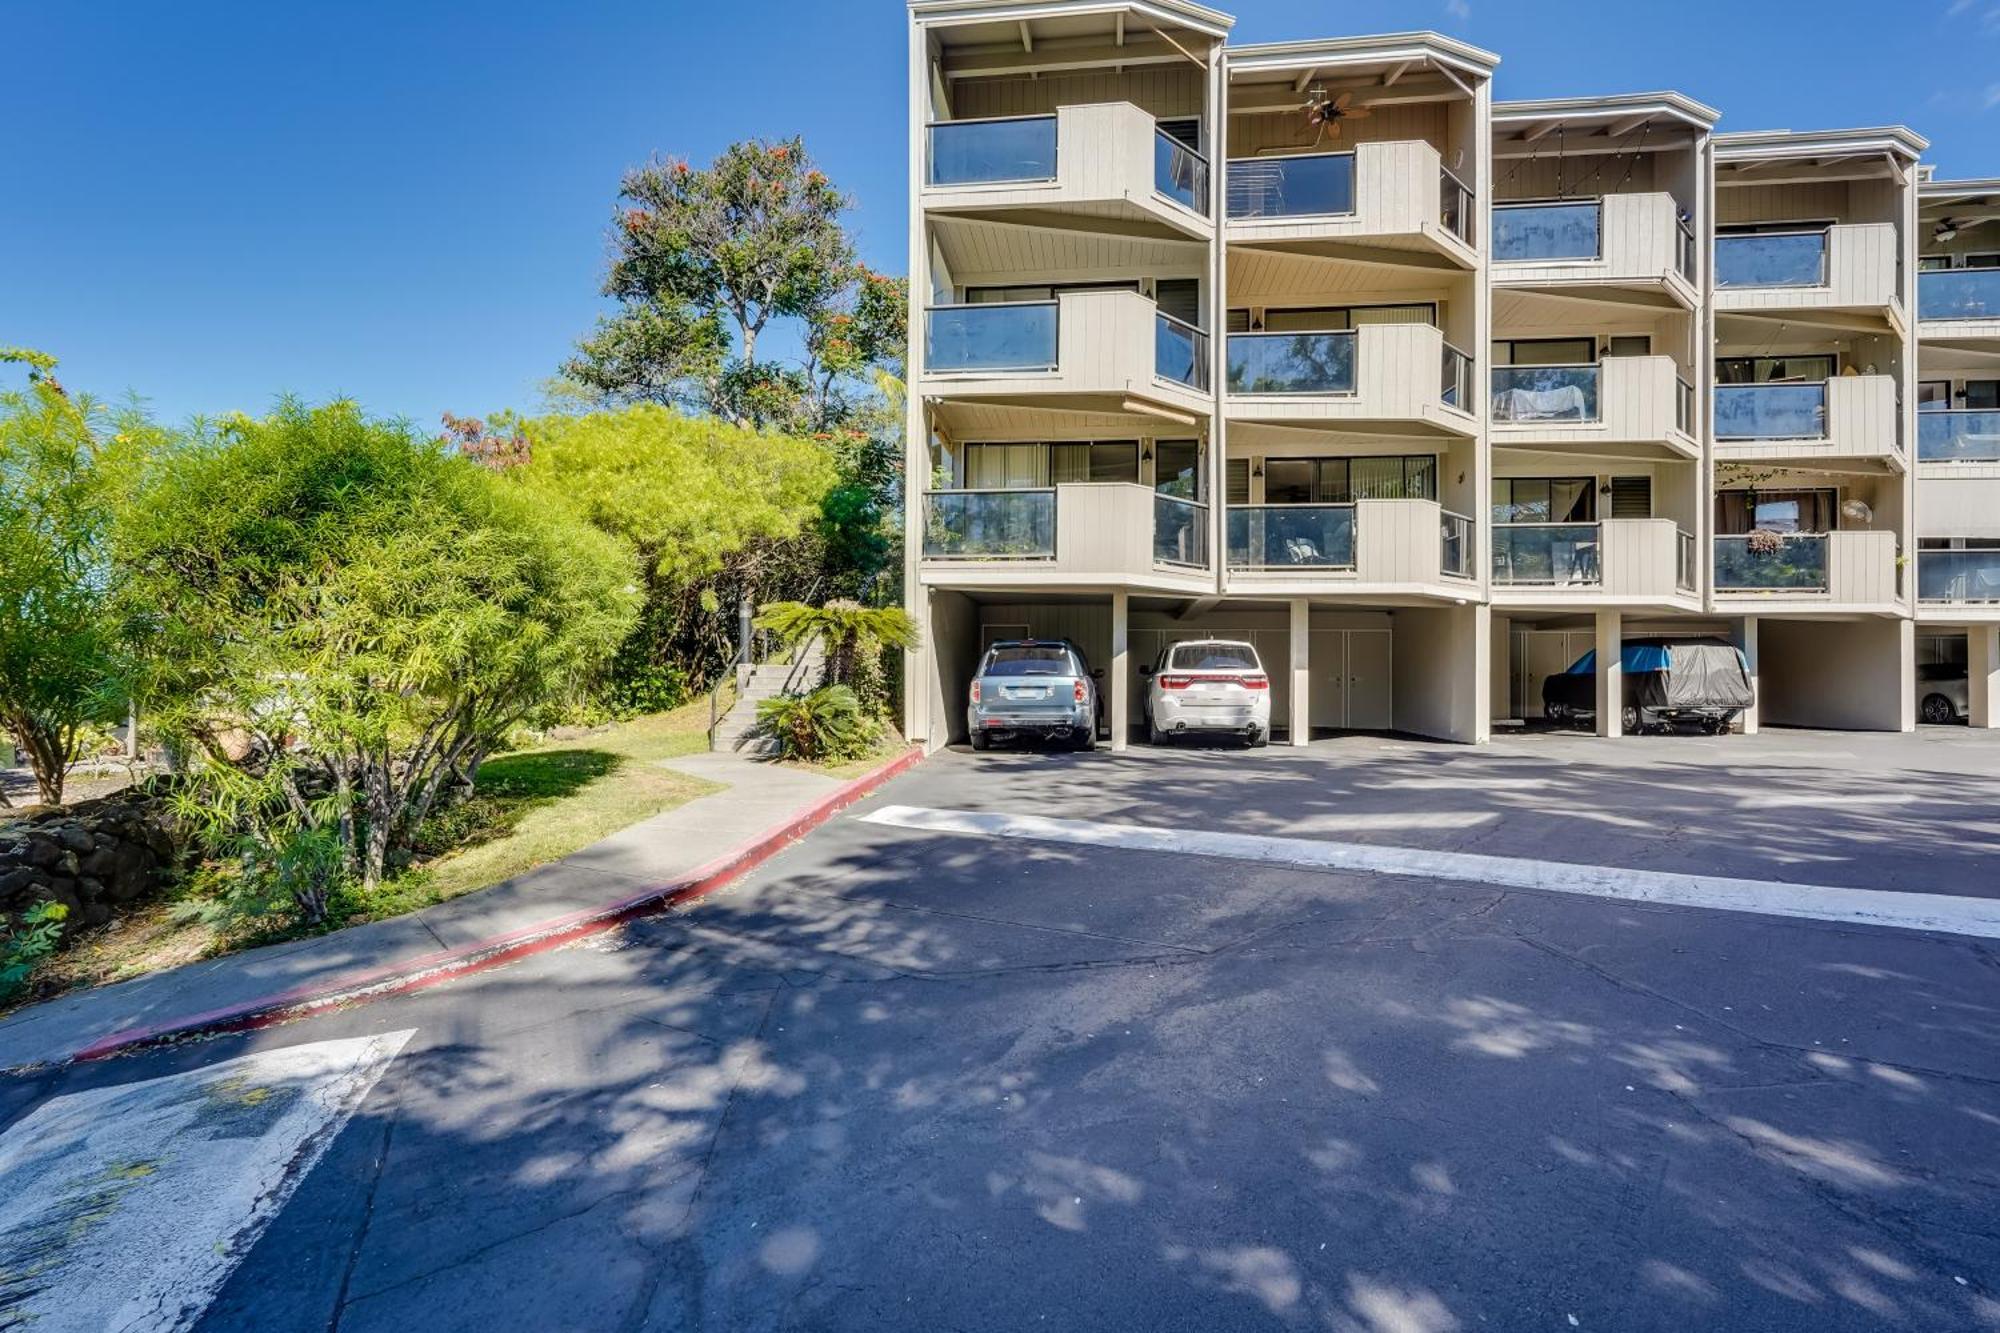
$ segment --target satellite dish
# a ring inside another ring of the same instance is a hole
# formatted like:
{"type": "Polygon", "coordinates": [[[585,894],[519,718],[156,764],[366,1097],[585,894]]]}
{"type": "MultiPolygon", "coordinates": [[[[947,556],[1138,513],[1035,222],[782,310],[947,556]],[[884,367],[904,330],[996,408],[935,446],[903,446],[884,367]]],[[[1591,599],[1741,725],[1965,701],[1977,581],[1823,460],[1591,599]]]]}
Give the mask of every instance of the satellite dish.
{"type": "Polygon", "coordinates": [[[1840,511],[1843,518],[1865,526],[1872,525],[1873,513],[1871,507],[1861,500],[1851,498],[1841,502],[1840,511]]]}

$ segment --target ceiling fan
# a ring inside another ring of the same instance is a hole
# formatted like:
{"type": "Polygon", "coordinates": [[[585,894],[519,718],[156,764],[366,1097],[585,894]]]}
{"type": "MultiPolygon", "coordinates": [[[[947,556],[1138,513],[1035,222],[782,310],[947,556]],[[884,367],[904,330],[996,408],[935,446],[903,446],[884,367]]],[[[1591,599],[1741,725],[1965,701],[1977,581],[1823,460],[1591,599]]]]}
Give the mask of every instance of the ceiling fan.
{"type": "Polygon", "coordinates": [[[1316,85],[1309,91],[1305,109],[1307,124],[1316,127],[1318,132],[1314,147],[1328,136],[1337,141],[1342,137],[1341,122],[1345,120],[1356,120],[1368,118],[1373,113],[1365,106],[1352,106],[1352,91],[1344,91],[1330,98],[1324,86],[1316,85]]]}

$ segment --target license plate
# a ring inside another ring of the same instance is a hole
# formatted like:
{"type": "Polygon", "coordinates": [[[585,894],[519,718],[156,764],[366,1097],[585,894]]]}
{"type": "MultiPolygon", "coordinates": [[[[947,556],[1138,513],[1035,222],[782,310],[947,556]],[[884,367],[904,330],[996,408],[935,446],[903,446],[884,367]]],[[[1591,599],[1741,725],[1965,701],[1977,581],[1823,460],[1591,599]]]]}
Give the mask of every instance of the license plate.
{"type": "Polygon", "coordinates": [[[1011,700],[1026,700],[1047,698],[1049,693],[1047,687],[1009,687],[1004,696],[1011,700]]]}

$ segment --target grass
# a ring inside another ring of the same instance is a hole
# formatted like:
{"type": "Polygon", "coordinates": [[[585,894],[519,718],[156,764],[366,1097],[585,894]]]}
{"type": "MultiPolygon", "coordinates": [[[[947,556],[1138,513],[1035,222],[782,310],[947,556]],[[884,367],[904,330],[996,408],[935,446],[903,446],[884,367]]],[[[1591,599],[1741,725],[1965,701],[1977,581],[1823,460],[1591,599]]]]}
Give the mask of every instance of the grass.
{"type": "Polygon", "coordinates": [[[644,717],[492,758],[481,768],[477,795],[427,824],[420,837],[420,860],[369,894],[351,893],[334,904],[322,926],[308,927],[279,915],[228,926],[189,917],[186,898],[150,904],[53,957],[35,976],[40,993],[103,984],[251,947],[405,914],[491,885],[556,860],[644,819],[719,789],[718,785],[660,767],[658,762],[706,750],[707,702],[703,700],[669,713],[644,717]]]}

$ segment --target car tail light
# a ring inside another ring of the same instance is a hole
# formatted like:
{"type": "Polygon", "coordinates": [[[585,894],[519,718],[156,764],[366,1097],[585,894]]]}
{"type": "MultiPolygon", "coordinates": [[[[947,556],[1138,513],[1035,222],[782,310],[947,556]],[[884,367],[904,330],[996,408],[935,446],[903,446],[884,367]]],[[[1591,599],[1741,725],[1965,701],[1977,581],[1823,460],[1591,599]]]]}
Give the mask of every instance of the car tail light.
{"type": "Polygon", "coordinates": [[[970,690],[970,701],[974,704],[980,703],[981,697],[981,683],[976,679],[971,683],[970,690]]]}
{"type": "Polygon", "coordinates": [[[1267,676],[1261,675],[1251,675],[1240,678],[1241,684],[1246,688],[1253,690],[1269,689],[1269,680],[1267,676]]]}
{"type": "Polygon", "coordinates": [[[1191,677],[1179,675],[1163,675],[1158,678],[1162,688],[1169,690],[1179,690],[1188,688],[1193,682],[1191,677]]]}
{"type": "Polygon", "coordinates": [[[1073,698],[1075,703],[1083,703],[1086,698],[1086,688],[1083,680],[1076,680],[1073,685],[1073,698]]]}

